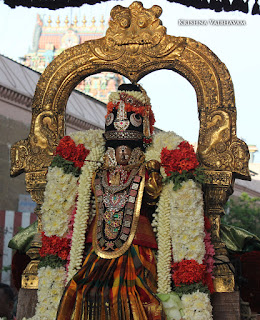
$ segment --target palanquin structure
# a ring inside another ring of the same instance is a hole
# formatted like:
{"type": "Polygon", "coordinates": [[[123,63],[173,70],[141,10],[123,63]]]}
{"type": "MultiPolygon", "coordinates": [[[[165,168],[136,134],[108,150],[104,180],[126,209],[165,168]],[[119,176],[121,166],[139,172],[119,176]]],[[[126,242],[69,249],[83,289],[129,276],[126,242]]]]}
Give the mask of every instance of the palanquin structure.
{"type": "MultiPolygon", "coordinates": [[[[166,69],[179,73],[189,81],[196,91],[200,127],[197,154],[200,164],[204,169],[206,179],[203,187],[205,204],[205,212],[211,223],[212,240],[215,248],[215,258],[214,281],[215,293],[213,299],[213,311],[214,319],[219,319],[218,314],[221,309],[221,301],[226,298],[226,304],[230,303],[230,313],[221,312],[221,319],[239,319],[239,302],[235,286],[234,277],[224,244],[220,238],[220,219],[224,212],[223,207],[232,193],[235,179],[251,180],[248,169],[249,152],[246,144],[236,136],[236,112],[234,92],[231,77],[226,67],[211,50],[204,45],[190,38],[170,36],[166,34],[166,29],[159,20],[162,10],[158,5],[145,10],[140,2],[134,2],[128,9],[117,5],[112,11],[110,24],[105,37],[88,41],[65,50],[48,66],[38,82],[33,101],[31,130],[27,139],[20,141],[13,145],[11,150],[12,166],[11,172],[14,176],[24,171],[26,175],[27,190],[37,204],[36,212],[39,219],[38,228],[41,232],[41,217],[40,210],[43,199],[47,169],[52,159],[54,150],[60,140],[64,135],[64,122],[65,106],[73,88],[88,76],[104,71],[119,73],[135,84],[146,75],[157,70],[166,69]]],[[[39,237],[33,241],[32,246],[28,253],[32,260],[25,271],[22,280],[22,290],[27,293],[36,290],[38,285],[37,273],[38,253],[40,245],[39,237]]]]}

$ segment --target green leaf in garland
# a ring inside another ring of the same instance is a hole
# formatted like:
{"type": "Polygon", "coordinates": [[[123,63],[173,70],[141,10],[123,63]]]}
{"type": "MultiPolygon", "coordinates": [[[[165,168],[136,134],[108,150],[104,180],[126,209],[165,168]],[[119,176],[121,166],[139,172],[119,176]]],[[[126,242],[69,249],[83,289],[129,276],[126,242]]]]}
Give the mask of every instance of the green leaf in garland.
{"type": "Polygon", "coordinates": [[[50,166],[53,167],[57,167],[62,168],[65,174],[69,174],[70,173],[74,175],[75,177],[79,177],[81,173],[81,168],[77,167],[75,167],[73,162],[71,161],[66,160],[59,155],[56,155],[53,160],[50,166]]]}
{"type": "Polygon", "coordinates": [[[202,282],[198,282],[200,283],[189,284],[191,285],[184,284],[179,286],[175,286],[174,291],[177,294],[181,297],[184,294],[190,294],[195,292],[198,290],[203,293],[210,295],[210,292],[207,286],[203,285],[202,282]]]}
{"type": "Polygon", "coordinates": [[[52,268],[58,268],[65,265],[66,264],[66,260],[63,260],[59,257],[55,255],[47,255],[49,256],[42,257],[40,258],[40,262],[38,266],[38,268],[46,267],[48,266],[52,268]]]}
{"type": "Polygon", "coordinates": [[[191,179],[192,180],[200,184],[203,184],[205,180],[204,168],[198,167],[193,172],[189,171],[183,170],[181,174],[178,172],[171,172],[170,171],[171,175],[164,178],[163,181],[165,184],[170,182],[171,181],[173,182],[174,186],[173,185],[173,190],[176,191],[181,188],[183,182],[185,182],[191,179]]]}

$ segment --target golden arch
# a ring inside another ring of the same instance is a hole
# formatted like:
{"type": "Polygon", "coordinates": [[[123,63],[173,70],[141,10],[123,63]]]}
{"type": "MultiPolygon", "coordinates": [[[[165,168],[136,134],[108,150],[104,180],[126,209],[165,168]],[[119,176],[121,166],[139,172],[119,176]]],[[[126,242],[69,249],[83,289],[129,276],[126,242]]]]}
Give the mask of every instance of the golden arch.
{"type": "MultiPolygon", "coordinates": [[[[146,10],[140,2],[133,2],[128,9],[121,6],[114,7],[111,12],[111,20],[105,37],[97,40],[92,40],[68,49],[61,54],[48,66],[38,82],[33,100],[31,129],[28,138],[20,141],[12,146],[11,155],[12,162],[11,172],[14,176],[25,170],[27,189],[38,204],[42,204],[46,172],[52,158],[53,151],[58,142],[64,136],[64,118],[67,101],[72,91],[79,82],[90,75],[103,71],[110,71],[122,74],[134,83],[146,75],[156,70],[165,69],[173,70],[187,79],[192,85],[196,91],[200,124],[198,147],[198,156],[201,164],[206,170],[207,179],[205,187],[206,210],[212,221],[212,238],[214,242],[217,255],[225,255],[224,247],[219,238],[219,222],[220,216],[223,212],[223,206],[232,192],[232,186],[235,178],[250,179],[248,168],[249,155],[247,145],[236,137],[236,112],[233,86],[231,78],[226,67],[213,52],[204,45],[192,39],[167,35],[166,30],[159,19],[162,10],[158,5],[146,10]]],[[[224,270],[217,269],[220,275],[224,270]]]]}

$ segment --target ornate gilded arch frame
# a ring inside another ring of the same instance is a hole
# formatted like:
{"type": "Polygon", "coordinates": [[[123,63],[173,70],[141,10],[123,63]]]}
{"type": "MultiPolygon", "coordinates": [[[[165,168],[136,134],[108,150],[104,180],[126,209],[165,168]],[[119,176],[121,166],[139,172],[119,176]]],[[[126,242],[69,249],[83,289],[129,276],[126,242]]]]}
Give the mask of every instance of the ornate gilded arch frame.
{"type": "MultiPolygon", "coordinates": [[[[222,261],[227,259],[225,248],[219,237],[220,216],[224,213],[223,206],[232,192],[233,183],[235,178],[250,179],[248,168],[249,152],[246,144],[236,136],[236,111],[233,84],[229,73],[226,67],[211,50],[204,45],[190,38],[170,36],[166,34],[166,29],[159,20],[162,10],[158,5],[148,9],[143,8],[142,2],[134,2],[127,8],[118,5],[112,9],[108,30],[105,37],[95,40],[91,40],[66,50],[62,53],[48,66],[38,82],[33,100],[31,129],[28,138],[20,141],[13,145],[11,151],[11,174],[16,175],[22,172],[26,172],[26,186],[34,201],[40,206],[43,201],[43,194],[45,186],[47,168],[51,161],[55,147],[64,135],[64,126],[65,110],[68,99],[72,91],[81,80],[93,74],[103,71],[110,71],[121,74],[134,83],[138,82],[144,76],[156,70],[167,69],[178,73],[187,79],[196,91],[200,124],[198,147],[197,153],[200,163],[205,169],[207,179],[204,187],[205,195],[206,211],[212,222],[212,238],[214,242],[217,257],[222,261]]],[[[234,282],[227,265],[220,265],[215,271],[215,286],[217,291],[232,291],[234,282]]]]}

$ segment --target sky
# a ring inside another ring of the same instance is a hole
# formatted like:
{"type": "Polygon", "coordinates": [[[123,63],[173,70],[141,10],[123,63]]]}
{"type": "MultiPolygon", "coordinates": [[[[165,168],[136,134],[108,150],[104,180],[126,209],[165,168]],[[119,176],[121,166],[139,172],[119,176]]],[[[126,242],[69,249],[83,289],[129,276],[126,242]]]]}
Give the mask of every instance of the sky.
{"type": "MultiPolygon", "coordinates": [[[[216,13],[212,10],[204,9],[199,10],[163,0],[142,0],[144,7],[149,8],[154,4],[161,5],[163,12],[160,18],[166,28],[169,35],[189,37],[204,44],[214,52],[229,70],[234,85],[237,113],[237,136],[250,145],[256,145],[259,150],[255,155],[255,162],[260,163],[260,107],[259,102],[260,78],[260,43],[259,39],[260,21],[260,15],[255,15],[233,12],[216,13]],[[209,20],[224,20],[242,20],[241,26],[216,26],[210,25],[209,20]],[[180,20],[189,20],[191,19],[199,19],[209,22],[203,26],[185,26],[180,24],[180,20]]],[[[151,99],[152,105],[156,120],[156,126],[164,130],[172,130],[191,142],[197,141],[199,129],[196,95],[194,90],[190,83],[180,75],[168,70],[160,70],[152,73],[140,80],[140,84],[144,87],[151,99]]],[[[133,2],[128,0],[120,1],[114,1],[93,5],[84,5],[79,8],[68,8],[56,10],[33,8],[29,9],[21,7],[11,9],[0,0],[0,53],[15,60],[25,55],[32,44],[32,38],[38,12],[46,21],[50,14],[53,24],[60,15],[60,20],[64,21],[67,14],[70,21],[77,15],[80,22],[85,14],[88,24],[94,15],[98,24],[102,16],[107,22],[111,8],[118,4],[127,7],[133,2]]],[[[250,7],[254,4],[250,2],[250,7]]]]}

